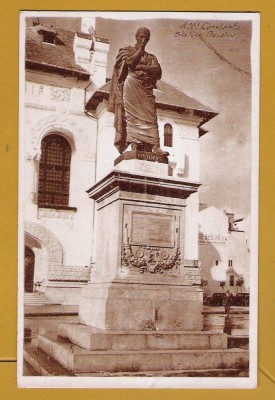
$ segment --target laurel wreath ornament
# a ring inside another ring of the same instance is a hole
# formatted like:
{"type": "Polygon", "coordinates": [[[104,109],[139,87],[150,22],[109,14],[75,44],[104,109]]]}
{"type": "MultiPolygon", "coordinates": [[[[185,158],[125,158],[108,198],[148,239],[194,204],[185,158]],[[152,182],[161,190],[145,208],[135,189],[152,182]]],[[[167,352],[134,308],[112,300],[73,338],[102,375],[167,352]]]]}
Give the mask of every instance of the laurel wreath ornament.
{"type": "Polygon", "coordinates": [[[167,250],[162,248],[157,247],[145,246],[139,246],[135,252],[135,254],[133,254],[131,245],[128,243],[123,245],[122,254],[122,260],[124,264],[128,267],[138,268],[140,273],[148,272],[154,274],[161,274],[167,271],[171,271],[173,268],[176,269],[180,263],[180,253],[179,248],[175,248],[170,255],[167,250]]]}

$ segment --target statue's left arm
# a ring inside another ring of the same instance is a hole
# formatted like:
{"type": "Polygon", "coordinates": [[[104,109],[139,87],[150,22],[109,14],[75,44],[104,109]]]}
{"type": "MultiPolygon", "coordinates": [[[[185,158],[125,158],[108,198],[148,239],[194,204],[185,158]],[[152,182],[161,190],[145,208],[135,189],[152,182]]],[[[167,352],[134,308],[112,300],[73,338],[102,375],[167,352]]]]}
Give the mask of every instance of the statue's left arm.
{"type": "Polygon", "coordinates": [[[157,58],[153,56],[153,57],[150,63],[144,64],[138,64],[135,68],[136,71],[140,70],[145,72],[150,76],[156,80],[154,81],[161,79],[162,73],[162,71],[159,63],[158,62],[157,58]]]}

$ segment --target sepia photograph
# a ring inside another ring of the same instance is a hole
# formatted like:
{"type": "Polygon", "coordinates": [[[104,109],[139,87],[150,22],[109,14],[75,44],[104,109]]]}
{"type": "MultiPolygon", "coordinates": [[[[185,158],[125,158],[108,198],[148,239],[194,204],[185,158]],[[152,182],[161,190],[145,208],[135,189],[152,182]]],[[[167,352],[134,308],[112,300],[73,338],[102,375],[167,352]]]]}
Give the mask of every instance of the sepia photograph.
{"type": "Polygon", "coordinates": [[[19,232],[18,267],[18,387],[51,388],[255,388],[257,384],[258,210],[260,13],[61,11],[32,11],[20,12],[19,232]]]}

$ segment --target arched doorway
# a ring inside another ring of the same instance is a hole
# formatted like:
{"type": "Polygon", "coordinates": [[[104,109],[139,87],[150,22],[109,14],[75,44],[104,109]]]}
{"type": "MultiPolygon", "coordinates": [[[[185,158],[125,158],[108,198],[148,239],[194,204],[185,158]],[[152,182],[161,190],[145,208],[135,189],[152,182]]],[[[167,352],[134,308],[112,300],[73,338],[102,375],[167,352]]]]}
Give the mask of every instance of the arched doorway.
{"type": "Polygon", "coordinates": [[[26,246],[25,245],[24,265],[24,291],[30,293],[34,292],[33,291],[34,285],[34,271],[35,259],[35,255],[32,249],[26,246]]]}
{"type": "Polygon", "coordinates": [[[63,267],[63,250],[61,244],[58,239],[53,233],[43,226],[34,222],[30,221],[25,221],[24,225],[25,235],[25,245],[29,248],[33,248],[35,252],[35,264],[36,262],[35,270],[38,266],[38,272],[43,266],[43,273],[38,274],[39,276],[35,273],[35,279],[40,280],[44,279],[55,280],[56,276],[62,275],[63,267]],[[41,249],[43,253],[36,251],[36,248],[41,249]]]}

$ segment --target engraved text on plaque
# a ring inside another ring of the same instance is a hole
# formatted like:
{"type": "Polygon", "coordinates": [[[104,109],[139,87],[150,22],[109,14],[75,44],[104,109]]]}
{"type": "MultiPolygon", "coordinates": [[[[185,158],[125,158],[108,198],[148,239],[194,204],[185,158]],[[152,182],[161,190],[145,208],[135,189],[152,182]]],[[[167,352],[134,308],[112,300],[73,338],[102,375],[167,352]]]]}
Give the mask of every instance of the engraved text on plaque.
{"type": "Polygon", "coordinates": [[[132,215],[130,244],[135,245],[146,245],[164,247],[174,247],[174,231],[173,216],[153,213],[133,212],[132,215]]]}

